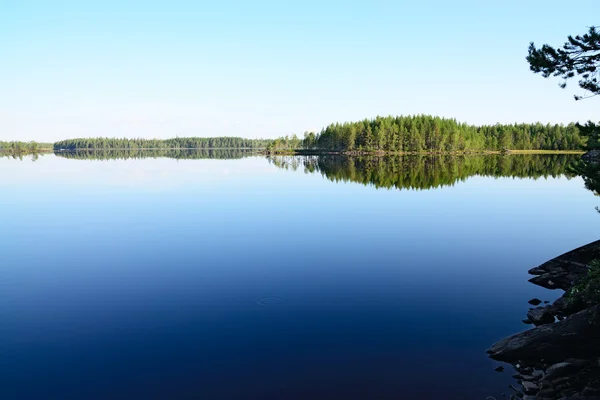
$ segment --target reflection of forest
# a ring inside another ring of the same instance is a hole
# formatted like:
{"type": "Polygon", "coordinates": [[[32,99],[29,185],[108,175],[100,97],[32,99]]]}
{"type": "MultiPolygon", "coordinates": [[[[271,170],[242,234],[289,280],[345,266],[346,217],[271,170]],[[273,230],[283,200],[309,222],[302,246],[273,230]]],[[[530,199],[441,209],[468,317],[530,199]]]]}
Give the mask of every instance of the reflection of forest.
{"type": "Polygon", "coordinates": [[[427,189],[451,185],[472,176],[510,177],[529,178],[568,176],[575,176],[568,167],[578,159],[579,155],[531,155],[491,155],[455,156],[447,155],[381,156],[348,157],[336,155],[314,156],[277,156],[269,157],[269,161],[280,168],[293,169],[303,168],[306,173],[319,172],[332,181],[351,181],[382,188],[415,189],[427,189]]]}
{"type": "Polygon", "coordinates": [[[55,153],[56,156],[64,158],[84,160],[105,160],[128,159],[159,158],[188,159],[238,159],[250,156],[255,155],[256,151],[241,149],[204,149],[200,150],[192,149],[163,149],[141,150],[113,149],[105,150],[76,151],[58,152],[55,153]]]}
{"type": "Polygon", "coordinates": [[[597,161],[591,162],[586,162],[582,161],[577,163],[574,169],[583,178],[586,188],[593,192],[596,196],[600,195],[600,165],[597,161]]]}

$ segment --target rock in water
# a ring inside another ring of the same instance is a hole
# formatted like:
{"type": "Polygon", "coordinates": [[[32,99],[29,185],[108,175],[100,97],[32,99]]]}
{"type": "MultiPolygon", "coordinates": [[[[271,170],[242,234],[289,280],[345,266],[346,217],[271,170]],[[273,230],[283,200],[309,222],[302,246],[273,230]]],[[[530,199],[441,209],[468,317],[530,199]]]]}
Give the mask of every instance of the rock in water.
{"type": "Polygon", "coordinates": [[[570,357],[587,358],[600,356],[600,323],[599,319],[600,313],[600,304],[572,315],[562,321],[537,327],[511,336],[496,343],[488,350],[491,358],[500,361],[515,363],[521,360],[528,362],[535,363],[542,359],[547,363],[554,363],[561,362],[570,357]]]}
{"type": "Polygon", "coordinates": [[[503,372],[504,371],[504,367],[503,366],[499,366],[495,368],[495,371],[499,372],[503,372]]]}
{"type": "Polygon", "coordinates": [[[529,270],[528,273],[532,275],[542,275],[547,272],[543,269],[539,267],[536,267],[529,270]]]}
{"type": "Polygon", "coordinates": [[[537,306],[542,303],[542,301],[536,298],[532,299],[527,302],[532,305],[537,306]]]}
{"type": "Polygon", "coordinates": [[[586,274],[591,261],[600,258],[600,241],[596,241],[563,254],[537,267],[530,269],[529,273],[536,276],[528,280],[537,285],[550,289],[560,289],[567,290],[584,275],[586,274]]]}
{"type": "Polygon", "coordinates": [[[537,307],[531,310],[527,314],[527,316],[530,321],[537,326],[547,324],[553,323],[555,319],[554,316],[553,309],[549,306],[544,307],[537,307]]]}

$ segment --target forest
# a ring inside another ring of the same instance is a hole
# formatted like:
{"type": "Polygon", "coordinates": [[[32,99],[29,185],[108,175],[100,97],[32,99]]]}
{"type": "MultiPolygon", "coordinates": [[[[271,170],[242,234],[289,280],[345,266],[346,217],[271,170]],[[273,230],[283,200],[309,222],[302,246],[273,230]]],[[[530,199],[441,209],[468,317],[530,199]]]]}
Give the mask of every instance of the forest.
{"type": "Polygon", "coordinates": [[[53,147],[55,151],[68,150],[80,150],[85,149],[89,150],[104,149],[207,149],[211,148],[264,149],[272,141],[263,139],[251,139],[236,137],[212,137],[208,138],[192,137],[184,138],[158,139],[94,138],[85,138],[69,139],[56,142],[53,147]]]}
{"type": "Polygon", "coordinates": [[[580,125],[572,123],[568,125],[532,124],[490,125],[476,126],[458,122],[454,119],[449,119],[424,115],[398,116],[378,117],[361,121],[330,124],[318,133],[306,132],[302,140],[295,137],[276,139],[268,149],[275,151],[290,148],[298,148],[318,150],[352,152],[390,152],[394,153],[411,152],[455,152],[521,150],[579,150],[586,147],[587,139],[580,125]]]}
{"type": "Polygon", "coordinates": [[[350,156],[332,155],[310,156],[268,156],[270,162],[280,168],[296,170],[302,168],[305,173],[320,173],[331,181],[354,182],[379,188],[412,189],[419,190],[451,186],[472,176],[527,178],[554,177],[563,176],[573,177],[577,175],[570,166],[580,158],[576,155],[536,155],[530,154],[508,155],[443,155],[392,155],[384,157],[374,156],[350,156]]]}
{"type": "Polygon", "coordinates": [[[317,151],[359,153],[450,153],[519,150],[577,150],[598,146],[598,126],[590,122],[585,125],[572,123],[568,125],[532,124],[487,125],[477,126],[458,122],[454,119],[450,119],[425,115],[378,117],[355,122],[335,123],[324,128],[318,133],[306,132],[303,139],[295,135],[271,139],[252,139],[237,137],[185,137],[168,139],[82,138],[62,140],[53,144],[30,142],[0,142],[0,152],[33,153],[46,150],[63,151],[85,150],[196,149],[239,149],[266,150],[271,153],[302,150],[312,152],[317,151]]]}
{"type": "Polygon", "coordinates": [[[8,142],[0,141],[0,152],[5,152],[17,154],[28,153],[34,153],[44,151],[51,151],[53,148],[53,144],[49,143],[42,143],[31,141],[32,142],[12,141],[8,142]]]}

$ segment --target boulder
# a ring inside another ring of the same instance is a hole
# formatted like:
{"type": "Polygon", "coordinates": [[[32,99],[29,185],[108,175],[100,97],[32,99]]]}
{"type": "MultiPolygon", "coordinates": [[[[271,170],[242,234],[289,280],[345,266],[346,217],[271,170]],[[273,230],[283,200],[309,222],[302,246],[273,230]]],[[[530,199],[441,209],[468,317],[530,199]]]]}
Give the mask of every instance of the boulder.
{"type": "Polygon", "coordinates": [[[582,368],[567,362],[561,362],[553,365],[549,367],[546,371],[546,375],[544,379],[547,380],[552,380],[572,374],[576,372],[582,368]]]}
{"type": "Polygon", "coordinates": [[[589,267],[589,263],[593,260],[600,258],[600,240],[599,240],[565,253],[536,267],[529,270],[529,273],[536,276],[530,279],[529,281],[540,286],[550,289],[560,289],[567,290],[582,276],[586,273],[589,267]]]}
{"type": "Polygon", "coordinates": [[[583,310],[586,304],[573,302],[568,300],[567,294],[565,294],[559,298],[551,305],[554,315],[560,318],[561,317],[567,316],[583,310]]]}
{"type": "Polygon", "coordinates": [[[535,383],[529,381],[525,381],[522,383],[523,389],[525,394],[531,395],[537,393],[539,390],[539,386],[535,383]]]}
{"type": "Polygon", "coordinates": [[[534,267],[528,271],[529,274],[534,275],[541,275],[547,272],[543,269],[539,267],[534,267]]]}
{"type": "Polygon", "coordinates": [[[487,351],[492,359],[516,364],[520,359],[533,364],[544,358],[546,363],[558,363],[570,357],[581,358],[587,358],[600,356],[600,306],[600,304],[572,315],[559,322],[540,326],[511,336],[498,341],[487,351]]]}
{"type": "Polygon", "coordinates": [[[536,326],[553,323],[555,321],[554,314],[553,310],[551,306],[546,306],[544,307],[537,307],[529,311],[527,314],[528,319],[536,326]]]}
{"type": "Polygon", "coordinates": [[[540,370],[534,370],[532,374],[533,377],[537,380],[542,380],[545,375],[544,371],[540,370]]]}
{"type": "Polygon", "coordinates": [[[548,289],[558,289],[567,290],[573,286],[587,270],[578,268],[572,271],[550,272],[529,279],[529,282],[548,289]]]}

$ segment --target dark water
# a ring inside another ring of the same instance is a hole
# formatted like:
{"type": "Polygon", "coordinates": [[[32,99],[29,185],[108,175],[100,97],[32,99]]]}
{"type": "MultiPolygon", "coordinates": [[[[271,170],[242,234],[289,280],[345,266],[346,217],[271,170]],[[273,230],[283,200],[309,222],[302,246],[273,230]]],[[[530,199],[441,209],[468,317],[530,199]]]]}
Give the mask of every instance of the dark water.
{"type": "Polygon", "coordinates": [[[596,206],[600,201],[584,188],[581,178],[563,175],[568,158],[522,156],[451,159],[385,159],[279,158],[197,157],[119,159],[113,154],[91,161],[83,157],[44,155],[36,161],[0,158],[0,255],[0,399],[485,399],[509,391],[510,373],[497,373],[484,351],[497,339],[520,330],[530,297],[550,300],[559,295],[528,284],[527,269],[600,236],[596,206]]]}

